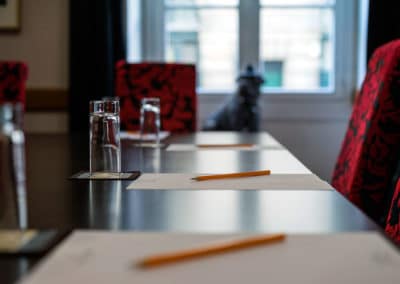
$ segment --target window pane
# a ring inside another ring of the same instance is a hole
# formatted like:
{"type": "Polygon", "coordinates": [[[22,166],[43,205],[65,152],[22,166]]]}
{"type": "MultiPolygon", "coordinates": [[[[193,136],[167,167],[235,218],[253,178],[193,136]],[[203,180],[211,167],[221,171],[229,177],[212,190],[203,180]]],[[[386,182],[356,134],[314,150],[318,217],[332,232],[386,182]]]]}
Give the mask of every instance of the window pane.
{"type": "Polygon", "coordinates": [[[330,9],[271,9],[265,8],[261,10],[260,19],[261,26],[260,49],[260,55],[261,65],[264,69],[263,72],[266,80],[265,87],[281,87],[287,89],[305,90],[325,88],[333,86],[334,51],[334,24],[333,11],[330,9]]]}
{"type": "Polygon", "coordinates": [[[234,85],[237,65],[238,47],[238,13],[237,9],[214,9],[168,9],[166,13],[166,60],[172,62],[178,62],[195,63],[197,70],[197,83],[199,87],[214,89],[223,89],[234,85]]]}
{"type": "Polygon", "coordinates": [[[285,5],[283,6],[290,5],[334,5],[336,1],[337,0],[262,0],[260,1],[261,5],[285,5]]]}
{"type": "Polygon", "coordinates": [[[196,5],[196,6],[200,5],[219,6],[223,5],[236,6],[239,4],[239,0],[165,0],[166,5],[196,5]]]}

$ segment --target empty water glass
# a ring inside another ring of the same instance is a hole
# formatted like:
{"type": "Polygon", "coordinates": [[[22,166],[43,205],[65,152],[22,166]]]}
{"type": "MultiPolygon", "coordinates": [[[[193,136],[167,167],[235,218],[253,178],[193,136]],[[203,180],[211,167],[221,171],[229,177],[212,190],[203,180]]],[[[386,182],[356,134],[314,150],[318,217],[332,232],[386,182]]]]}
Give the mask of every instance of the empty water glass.
{"type": "Polygon", "coordinates": [[[117,175],[121,172],[120,135],[119,100],[106,100],[102,101],[90,101],[90,173],[92,176],[96,173],[103,172],[113,175],[117,175]]]}
{"type": "Polygon", "coordinates": [[[150,144],[156,146],[160,145],[159,144],[160,120],[160,98],[143,98],[141,102],[140,123],[140,135],[142,144],[150,144]]]}
{"type": "Polygon", "coordinates": [[[27,214],[26,191],[26,179],[25,156],[25,137],[22,129],[23,119],[23,105],[19,103],[15,104],[7,103],[0,106],[0,192],[9,197],[13,196],[15,206],[12,206],[10,199],[0,196],[0,200],[8,204],[0,204],[1,208],[0,213],[0,222],[1,224],[2,215],[5,210],[5,220],[11,220],[14,214],[17,218],[18,228],[23,229],[27,229],[27,214]],[[11,210],[15,207],[16,210],[11,210]]]}

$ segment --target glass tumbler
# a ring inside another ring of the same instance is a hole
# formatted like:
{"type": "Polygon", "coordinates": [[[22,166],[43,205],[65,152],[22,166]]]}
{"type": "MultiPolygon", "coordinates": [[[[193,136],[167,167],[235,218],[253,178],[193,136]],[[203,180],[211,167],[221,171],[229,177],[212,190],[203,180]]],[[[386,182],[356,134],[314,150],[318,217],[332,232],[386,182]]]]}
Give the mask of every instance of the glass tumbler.
{"type": "Polygon", "coordinates": [[[90,104],[90,161],[90,175],[97,173],[119,174],[121,170],[120,119],[119,114],[120,109],[118,100],[104,100],[102,101],[91,101],[90,104]]]}
{"type": "Polygon", "coordinates": [[[18,228],[23,229],[27,229],[27,213],[26,190],[26,178],[25,155],[25,136],[22,129],[23,121],[23,105],[19,103],[14,104],[10,103],[0,104],[0,202],[0,222],[1,224],[2,211],[5,210],[5,219],[12,219],[13,214],[17,217],[18,228]],[[12,202],[6,202],[14,199],[15,209],[14,211],[11,205],[12,202]],[[12,196],[14,198],[6,198],[12,196]]]}
{"type": "Polygon", "coordinates": [[[155,146],[159,145],[160,120],[160,98],[143,98],[141,102],[140,121],[140,132],[141,142],[145,144],[151,144],[155,146]]]}

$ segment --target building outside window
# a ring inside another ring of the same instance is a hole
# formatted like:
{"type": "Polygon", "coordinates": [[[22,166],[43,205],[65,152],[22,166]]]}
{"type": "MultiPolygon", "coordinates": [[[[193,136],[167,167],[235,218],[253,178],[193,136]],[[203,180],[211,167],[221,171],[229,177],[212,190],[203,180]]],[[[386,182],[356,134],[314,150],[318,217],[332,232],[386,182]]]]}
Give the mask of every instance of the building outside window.
{"type": "Polygon", "coordinates": [[[275,94],[295,93],[328,95],[338,93],[338,88],[343,90],[342,70],[348,67],[340,66],[345,58],[340,54],[346,51],[345,37],[340,35],[347,27],[347,23],[353,20],[350,13],[345,14],[346,9],[352,11],[354,2],[346,0],[147,0],[142,2],[142,22],[144,26],[141,30],[146,34],[139,37],[144,41],[141,54],[143,60],[159,60],[171,62],[194,63],[197,68],[197,85],[200,93],[216,93],[234,89],[236,76],[249,64],[255,65],[261,73],[265,80],[262,91],[275,94]]]}

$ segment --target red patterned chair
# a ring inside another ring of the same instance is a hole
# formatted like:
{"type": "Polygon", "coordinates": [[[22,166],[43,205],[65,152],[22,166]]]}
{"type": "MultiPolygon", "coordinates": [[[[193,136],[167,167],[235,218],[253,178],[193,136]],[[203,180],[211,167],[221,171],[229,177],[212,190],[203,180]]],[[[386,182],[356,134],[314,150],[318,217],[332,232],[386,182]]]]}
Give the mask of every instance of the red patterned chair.
{"type": "Polygon", "coordinates": [[[17,62],[5,62],[0,61],[0,104],[7,103],[5,102],[15,103],[19,102],[25,105],[25,97],[26,99],[25,88],[28,71],[27,65],[25,63],[17,62]]]}
{"type": "Polygon", "coordinates": [[[368,71],[360,93],[357,98],[348,128],[332,179],[332,185],[352,202],[359,207],[368,215],[376,221],[383,224],[385,216],[385,202],[386,196],[400,156],[400,40],[396,40],[381,47],[375,52],[368,65],[368,71]]]}
{"type": "Polygon", "coordinates": [[[173,132],[192,132],[196,130],[197,103],[195,88],[195,65],[160,63],[136,63],[132,64],[124,61],[119,61],[116,65],[116,96],[120,97],[121,109],[120,115],[122,128],[128,130],[138,130],[140,126],[139,118],[140,114],[141,99],[148,97],[156,97],[160,98],[161,110],[161,129],[173,132]]]}
{"type": "Polygon", "coordinates": [[[400,245],[400,179],[399,179],[396,187],[394,193],[390,208],[389,213],[386,220],[385,230],[386,234],[390,237],[397,243],[400,245]]]}

